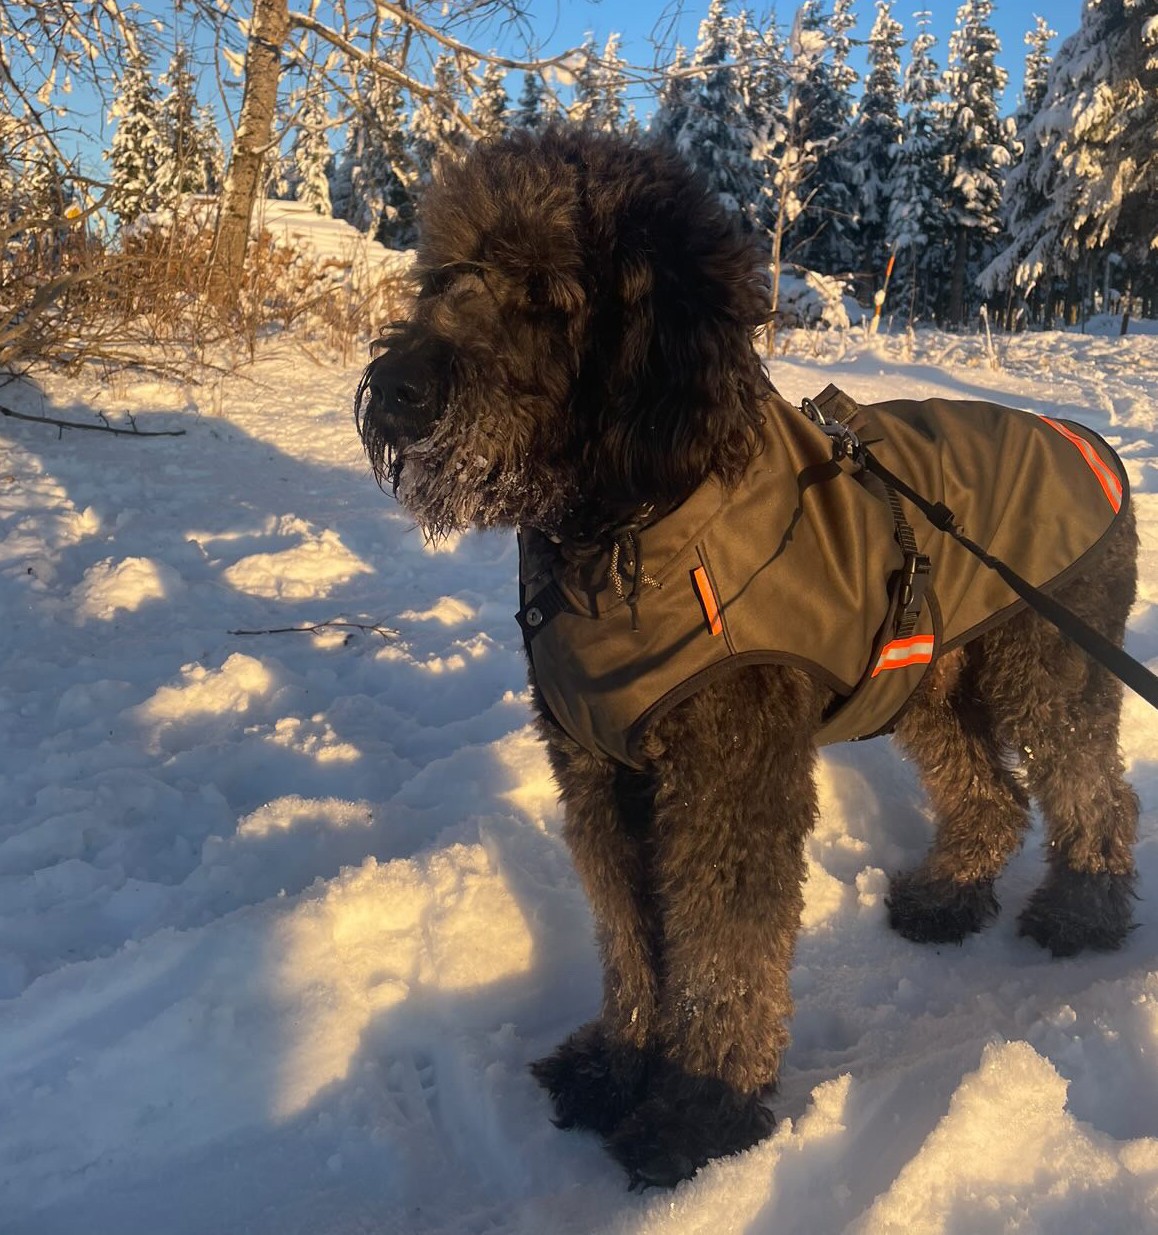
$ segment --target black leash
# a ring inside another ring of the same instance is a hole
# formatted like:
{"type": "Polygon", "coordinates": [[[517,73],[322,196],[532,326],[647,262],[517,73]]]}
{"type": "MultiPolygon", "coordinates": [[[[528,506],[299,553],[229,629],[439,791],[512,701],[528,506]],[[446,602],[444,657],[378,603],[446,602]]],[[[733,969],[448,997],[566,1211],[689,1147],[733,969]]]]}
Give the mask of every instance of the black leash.
{"type": "Polygon", "coordinates": [[[1000,559],[996,558],[961,532],[954,514],[943,502],[930,502],[880,462],[844,422],[825,417],[818,406],[839,400],[839,406],[855,410],[857,406],[851,398],[834,386],[828,386],[816,401],[805,399],[801,409],[832,439],[834,459],[850,458],[907,499],[938,530],[948,535],[1000,577],[1021,599],[1152,706],[1158,709],[1158,676],[1045,592],[1031,584],[1000,559]]]}

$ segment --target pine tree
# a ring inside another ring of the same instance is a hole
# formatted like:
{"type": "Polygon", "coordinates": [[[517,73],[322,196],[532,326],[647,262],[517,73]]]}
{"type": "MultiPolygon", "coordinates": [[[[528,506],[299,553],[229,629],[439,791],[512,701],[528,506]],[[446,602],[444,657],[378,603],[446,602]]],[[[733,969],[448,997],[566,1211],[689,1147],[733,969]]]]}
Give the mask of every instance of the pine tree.
{"type": "Polygon", "coordinates": [[[5,112],[0,112],[0,225],[8,223],[16,217],[19,212],[16,199],[19,174],[17,163],[17,148],[20,136],[20,126],[16,118],[5,112]]]}
{"type": "Polygon", "coordinates": [[[509,128],[508,100],[505,87],[505,71],[497,64],[489,62],[482,76],[478,93],[473,100],[470,117],[476,128],[480,141],[500,138],[509,128]]]}
{"type": "Polygon", "coordinates": [[[800,84],[800,140],[810,148],[817,164],[809,179],[810,189],[805,211],[796,219],[792,238],[802,263],[824,274],[848,272],[856,263],[856,232],[858,220],[857,186],[849,149],[854,109],[853,90],[859,77],[849,63],[852,30],[855,24],[851,0],[834,0],[832,14],[825,16],[818,0],[806,0],[799,13],[801,35],[820,39],[825,49],[819,57],[812,48],[809,53],[811,68],[800,84]]]}
{"type": "Polygon", "coordinates": [[[225,170],[225,154],[216,118],[211,108],[206,105],[201,105],[198,110],[196,120],[196,135],[195,148],[200,159],[202,192],[215,195],[220,192],[225,170]]]}
{"type": "Polygon", "coordinates": [[[621,35],[613,32],[608,38],[596,70],[597,96],[596,110],[592,119],[596,127],[607,132],[618,132],[624,127],[626,111],[625,98],[627,87],[625,72],[626,62],[619,52],[621,35]]]}
{"type": "Polygon", "coordinates": [[[780,141],[785,131],[784,119],[787,82],[785,63],[787,52],[773,17],[762,31],[753,26],[742,11],[736,20],[735,31],[736,57],[740,88],[745,107],[745,122],[754,139],[752,155],[761,192],[757,207],[757,224],[762,231],[771,233],[775,214],[772,195],[780,141]]]}
{"type": "Polygon", "coordinates": [[[948,270],[944,198],[948,188],[946,138],[944,129],[940,70],[931,53],[937,41],[927,28],[932,15],[926,11],[917,14],[918,28],[905,72],[901,100],[904,111],[900,149],[897,156],[886,236],[900,266],[894,276],[912,318],[928,318],[933,312],[936,290],[943,286],[948,270]]]}
{"type": "Polygon", "coordinates": [[[444,155],[464,150],[469,144],[469,137],[462,119],[461,104],[461,84],[455,59],[450,54],[439,56],[432,69],[432,93],[420,99],[414,107],[410,117],[408,153],[419,183],[428,179],[437,159],[444,155]]]}
{"type": "Polygon", "coordinates": [[[402,95],[395,84],[374,73],[360,80],[353,111],[348,120],[346,144],[339,159],[331,189],[335,216],[344,219],[390,248],[404,249],[412,247],[416,239],[415,211],[411,190],[417,177],[406,152],[402,95]]]}
{"type": "Polygon", "coordinates": [[[983,274],[986,284],[1031,289],[1052,275],[1067,276],[1071,318],[1076,312],[1079,274],[1094,251],[1121,248],[1140,271],[1158,242],[1158,148],[1153,137],[1158,128],[1158,17],[1153,0],[1086,0],[1080,29],[1063,43],[1049,71],[1043,104],[1025,129],[1023,160],[1010,178],[1010,191],[1016,198],[1020,222],[1008,245],[983,274]]]}
{"type": "Polygon", "coordinates": [[[143,213],[157,208],[161,201],[158,182],[158,169],[164,160],[164,145],[160,130],[158,92],[142,57],[137,56],[130,59],[118,83],[110,114],[116,125],[110,151],[106,153],[111,169],[109,204],[124,224],[132,223],[143,213]]]}
{"type": "Polygon", "coordinates": [[[664,69],[658,96],[658,106],[647,129],[651,136],[675,144],[688,118],[689,98],[694,85],[688,76],[689,63],[686,49],[677,43],[673,59],[664,69]]]}
{"type": "Polygon", "coordinates": [[[744,99],[734,58],[733,25],[725,13],[725,0],[712,0],[707,15],[699,29],[699,41],[690,66],[700,71],[700,77],[692,78],[684,99],[686,110],[683,123],[675,136],[675,143],[690,163],[702,171],[725,205],[754,223],[761,190],[761,178],[752,157],[758,139],[748,126],[744,99]]]}
{"type": "MultiPolygon", "coordinates": [[[[982,271],[979,280],[984,293],[991,296],[1002,291],[1007,292],[1007,303],[1011,306],[1016,283],[1012,273],[1025,254],[1027,244],[1032,243],[1033,230],[1030,222],[1048,206],[1045,196],[1035,184],[1032,169],[1039,155],[1027,133],[1044,101],[1050,63],[1048,46],[1055,33],[1041,17],[1036,17],[1034,29],[1026,34],[1025,41],[1030,49],[1026,56],[1024,84],[1021,102],[1013,117],[1015,132],[1015,162],[1007,176],[1003,201],[1005,241],[999,252],[982,271]]],[[[1031,299],[1041,299],[1031,291],[1031,299]]]]}
{"type": "Polygon", "coordinates": [[[877,15],[868,40],[868,60],[870,69],[849,146],[849,154],[856,186],[859,223],[857,238],[860,256],[860,269],[872,275],[874,288],[880,287],[887,261],[888,218],[902,131],[900,116],[900,49],[904,43],[902,27],[891,15],[892,0],[876,0],[877,15]]]}
{"type": "Polygon", "coordinates": [[[946,319],[958,325],[966,320],[970,267],[980,260],[988,260],[986,248],[1001,230],[1001,205],[1004,174],[1012,162],[1013,136],[999,116],[997,99],[1007,80],[1007,72],[995,62],[1001,46],[991,24],[992,0],[967,0],[958,11],[956,26],[950,38],[950,65],[946,74],[948,150],[952,174],[945,203],[954,249],[946,319]]]}
{"type": "Polygon", "coordinates": [[[1017,130],[1020,139],[1027,124],[1038,113],[1045,96],[1051,59],[1049,44],[1057,34],[1043,17],[1035,15],[1035,27],[1025,35],[1025,42],[1030,49],[1026,56],[1022,97],[1015,117],[1018,121],[1017,130]]]}
{"type": "Polygon", "coordinates": [[[525,72],[523,86],[513,118],[513,126],[535,132],[541,132],[546,126],[546,119],[544,111],[544,87],[542,79],[537,73],[525,72]]]}
{"type": "Polygon", "coordinates": [[[329,181],[333,159],[327,131],[328,122],[321,92],[307,88],[298,101],[298,121],[294,140],[290,154],[290,189],[294,199],[306,205],[315,213],[325,216],[332,214],[329,181]]]}
{"type": "Polygon", "coordinates": [[[782,111],[784,90],[783,67],[784,51],[773,19],[765,30],[761,30],[752,25],[747,11],[741,11],[731,22],[731,38],[737,86],[743,102],[744,123],[754,139],[753,157],[760,166],[766,154],[769,135],[782,111]]]}
{"type": "Polygon", "coordinates": [[[824,58],[829,52],[828,40],[815,23],[806,23],[804,10],[799,10],[786,42],[781,65],[784,85],[783,106],[769,134],[763,167],[766,199],[764,220],[770,237],[774,313],[778,305],[780,273],[785,260],[799,261],[799,252],[793,251],[791,239],[814,192],[813,179],[817,172],[820,151],[811,138],[812,120],[809,107],[824,58]]]}
{"type": "Polygon", "coordinates": [[[196,82],[190,70],[188,52],[179,45],[161,82],[168,89],[158,108],[158,126],[164,153],[157,170],[158,190],[163,200],[172,201],[185,194],[205,192],[206,187],[206,160],[201,145],[203,139],[196,96],[196,82]]]}

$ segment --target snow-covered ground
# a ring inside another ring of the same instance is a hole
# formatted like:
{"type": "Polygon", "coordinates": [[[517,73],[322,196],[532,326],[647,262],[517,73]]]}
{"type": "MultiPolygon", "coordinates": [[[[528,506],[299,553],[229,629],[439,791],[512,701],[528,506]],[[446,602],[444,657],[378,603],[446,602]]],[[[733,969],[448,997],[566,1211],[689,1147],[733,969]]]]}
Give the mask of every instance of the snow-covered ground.
{"type": "MultiPolygon", "coordinates": [[[[283,340],[246,372],[199,388],[129,380],[0,389],[0,403],[24,411],[185,429],[185,436],[133,440],[0,420],[0,1226],[4,1235],[406,1232],[823,1235],[830,1233],[1135,1232],[1158,1229],[1158,716],[1133,696],[1125,704],[1124,750],[1143,805],[1139,926],[1122,952],[1055,962],[1015,934],[1015,916],[1041,871],[1036,833],[1002,881],[999,923],[959,948],[921,948],[890,933],[884,919],[885,873],[919,858],[930,830],[912,775],[885,741],[826,750],[820,766],[824,819],[811,843],[806,912],[793,977],[797,1009],[772,1139],[671,1192],[634,1194],[592,1136],[557,1130],[526,1066],[597,1008],[598,970],[587,909],[559,837],[560,817],[543,755],[530,734],[515,609],[515,549],[508,535],[470,535],[432,552],[370,479],[351,420],[355,370],[317,367],[283,340]],[[302,633],[242,634],[332,620],[361,624],[302,633]]],[[[1152,338],[1047,334],[994,340],[994,368],[983,337],[865,337],[857,331],[804,337],[769,362],[776,385],[795,402],[835,379],[857,397],[982,395],[1093,424],[1128,461],[1144,538],[1141,593],[1128,638],[1135,655],[1158,659],[1158,351],[1152,338]]]]}

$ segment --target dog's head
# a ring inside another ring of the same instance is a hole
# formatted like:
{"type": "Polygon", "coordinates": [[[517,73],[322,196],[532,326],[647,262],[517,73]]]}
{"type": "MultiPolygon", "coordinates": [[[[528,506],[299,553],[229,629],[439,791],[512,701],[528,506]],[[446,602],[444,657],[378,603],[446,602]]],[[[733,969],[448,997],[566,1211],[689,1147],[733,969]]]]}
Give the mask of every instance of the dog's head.
{"type": "Polygon", "coordinates": [[[443,166],[421,202],[416,301],[410,319],[387,328],[381,352],[365,370],[356,401],[359,431],[379,482],[389,482],[431,537],[463,526],[521,525],[588,537],[648,507],[673,507],[713,473],[729,483],[739,477],[756,447],[766,380],[750,339],[768,312],[767,262],[756,244],[674,151],[583,130],[558,129],[536,136],[525,133],[475,147],[462,161],[443,166]]]}

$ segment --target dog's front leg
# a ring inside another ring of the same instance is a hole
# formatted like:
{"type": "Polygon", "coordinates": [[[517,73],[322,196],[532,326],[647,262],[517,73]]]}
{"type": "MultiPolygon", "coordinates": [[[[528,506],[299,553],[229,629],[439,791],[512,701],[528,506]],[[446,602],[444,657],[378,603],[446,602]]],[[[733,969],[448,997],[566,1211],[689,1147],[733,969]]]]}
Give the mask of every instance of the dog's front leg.
{"type": "Polygon", "coordinates": [[[636,1183],[674,1185],[711,1158],[744,1150],[769,1133],[774,1120],[762,1101],[776,1081],[791,1011],[789,972],[803,902],[804,842],[816,819],[813,733],[819,712],[818,692],[808,676],[794,670],[764,667],[739,671],[693,697],[657,726],[657,789],[654,810],[654,886],[660,912],[661,946],[657,1059],[650,1071],[643,1100],[613,1133],[609,1147],[636,1183]]]}
{"type": "Polygon", "coordinates": [[[603,996],[600,1016],[570,1036],[555,1052],[531,1065],[534,1074],[552,1096],[559,1126],[590,1128],[607,1136],[636,1104],[646,1075],[657,1013],[656,937],[657,921],[650,886],[649,832],[653,791],[650,779],[605,759],[593,756],[566,736],[547,716],[543,728],[565,811],[564,835],[592,909],[603,966],[603,996]]]}

